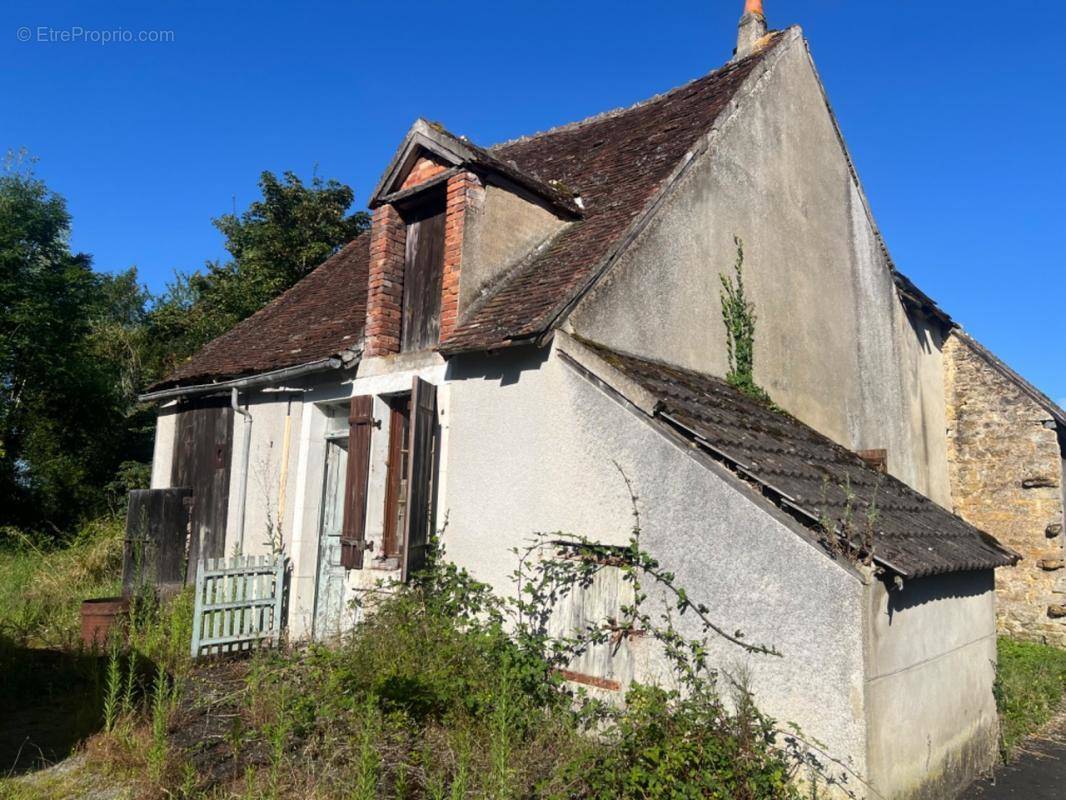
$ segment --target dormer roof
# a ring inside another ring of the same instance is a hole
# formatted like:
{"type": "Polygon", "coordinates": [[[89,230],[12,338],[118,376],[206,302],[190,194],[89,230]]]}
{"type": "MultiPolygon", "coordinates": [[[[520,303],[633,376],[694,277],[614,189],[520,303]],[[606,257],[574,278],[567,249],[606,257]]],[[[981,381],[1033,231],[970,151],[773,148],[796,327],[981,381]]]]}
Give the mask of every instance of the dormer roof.
{"type": "Polygon", "coordinates": [[[495,173],[533,193],[547,202],[567,217],[580,218],[583,212],[576,195],[559,182],[545,181],[535,175],[524,172],[514,163],[503,160],[466,139],[451,133],[438,124],[419,117],[405,136],[374,191],[369,204],[372,209],[384,203],[396,202],[427,187],[444,181],[458,170],[469,169],[476,172],[495,173]],[[419,159],[428,155],[450,168],[421,185],[404,188],[404,182],[419,159]]]}

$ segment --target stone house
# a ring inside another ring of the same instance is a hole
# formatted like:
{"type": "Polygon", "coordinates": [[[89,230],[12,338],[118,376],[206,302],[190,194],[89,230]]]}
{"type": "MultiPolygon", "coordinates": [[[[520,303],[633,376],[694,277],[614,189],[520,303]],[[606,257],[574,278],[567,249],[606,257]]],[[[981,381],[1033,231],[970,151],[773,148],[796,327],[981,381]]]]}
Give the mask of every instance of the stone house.
{"type": "MultiPolygon", "coordinates": [[[[768,33],[759,3],[748,2],[734,58],[719,70],[637,105],[486,149],[419,119],[403,139],[372,197],[373,226],[276,301],[214,341],[145,396],[160,403],[152,484],[193,488],[191,553],[212,557],[281,549],[291,561],[289,636],[327,638],[358,621],[350,600],[385,577],[403,578],[422,563],[429,532],[442,526],[447,555],[502,592],[512,591],[513,548],[538,531],[569,531],[613,546],[627,543],[632,523],[626,476],[639,500],[642,544],[722,623],[778,650],[782,657],[747,655],[726,641],[709,641],[715,663],[748,672],[759,704],[774,717],[796,723],[846,766],[859,797],[947,798],[992,764],[996,753],[994,570],[1016,563],[1018,555],[952,513],[944,381],[954,323],[891,264],[799,27],[768,33]],[[719,302],[720,276],[732,269],[736,236],[746,244],[746,288],[757,309],[756,376],[776,405],[756,401],[726,384],[727,344],[719,302]]],[[[634,681],[668,680],[651,643],[635,638],[572,665],[568,678],[617,693],[634,681]]],[[[572,602],[574,615],[609,613],[624,592],[616,583],[572,602]]]]}
{"type": "Polygon", "coordinates": [[[999,628],[1012,636],[1066,646],[1066,576],[1063,545],[1064,497],[1063,467],[1066,462],[1066,412],[963,331],[954,330],[944,347],[950,477],[955,512],[976,526],[991,533],[1024,558],[1016,569],[1000,572],[997,583],[999,628]]]}

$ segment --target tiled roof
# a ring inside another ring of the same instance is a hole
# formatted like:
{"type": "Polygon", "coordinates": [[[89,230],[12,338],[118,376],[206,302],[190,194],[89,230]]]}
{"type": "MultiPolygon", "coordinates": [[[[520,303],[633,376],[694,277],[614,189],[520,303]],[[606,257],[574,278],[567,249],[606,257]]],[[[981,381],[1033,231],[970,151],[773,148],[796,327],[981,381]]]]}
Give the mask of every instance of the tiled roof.
{"type": "Polygon", "coordinates": [[[303,364],[332,356],[361,344],[365,322],[368,284],[369,233],[363,233],[262,309],[204,347],[174,372],[151,388],[155,390],[233,378],[303,364]]]}
{"type": "MultiPolygon", "coordinates": [[[[538,334],[550,328],[559,310],[578,295],[596,275],[597,269],[701,136],[705,134],[759,60],[777,43],[772,40],[760,53],[724,67],[686,85],[638,105],[483,150],[463,140],[464,145],[507,174],[522,175],[548,189],[560,204],[570,210],[572,195],[581,195],[581,218],[499,283],[467,313],[453,334],[441,344],[445,353],[489,348],[538,334]]],[[[369,235],[365,233],[267,306],[203,348],[152,390],[208,382],[293,366],[329,356],[361,340],[365,320],[369,235]]]]}
{"type": "Polygon", "coordinates": [[[631,379],[656,399],[656,415],[692,440],[822,535],[826,527],[852,530],[857,548],[864,533],[872,534],[874,562],[905,578],[1014,565],[1020,557],[987,535],[899,481],[870,467],[858,456],[794,418],[736,390],[722,380],[659,363],[651,362],[587,344],[602,360],[631,379]]]}
{"type": "Polygon", "coordinates": [[[753,69],[785,36],[779,35],[757,54],[728,65],[686,85],[638,105],[491,148],[492,154],[502,162],[513,162],[516,168],[545,182],[556,182],[581,196],[585,211],[584,219],[567,228],[550,245],[495,286],[490,293],[465,314],[456,330],[441,346],[447,353],[504,346],[511,340],[532,337],[550,328],[557,314],[595,278],[599,268],[659,192],[690,149],[707,133],[753,69]]]}

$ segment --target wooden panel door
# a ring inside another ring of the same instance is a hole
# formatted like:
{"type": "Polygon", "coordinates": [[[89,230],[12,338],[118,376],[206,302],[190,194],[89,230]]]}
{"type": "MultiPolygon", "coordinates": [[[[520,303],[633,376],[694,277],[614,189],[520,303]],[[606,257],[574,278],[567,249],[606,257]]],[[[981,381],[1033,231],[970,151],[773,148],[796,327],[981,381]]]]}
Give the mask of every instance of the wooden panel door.
{"type": "Polygon", "coordinates": [[[445,199],[443,193],[438,193],[405,216],[406,228],[406,249],[403,288],[403,299],[401,329],[401,352],[420,351],[436,347],[439,343],[442,280],[444,259],[445,199]]]}
{"type": "MultiPolygon", "coordinates": [[[[171,486],[192,489],[189,560],[194,565],[199,558],[220,558],[224,556],[233,432],[233,412],[228,398],[209,398],[184,402],[177,413],[175,447],[171,486]]],[[[189,570],[186,583],[195,580],[194,570],[189,570]]]]}
{"type": "Polygon", "coordinates": [[[342,561],[342,534],[345,510],[345,486],[348,469],[348,440],[344,438],[335,438],[327,441],[327,447],[319,537],[319,551],[315,593],[315,607],[312,636],[318,641],[335,637],[341,632],[343,618],[345,577],[347,570],[342,561]]]}

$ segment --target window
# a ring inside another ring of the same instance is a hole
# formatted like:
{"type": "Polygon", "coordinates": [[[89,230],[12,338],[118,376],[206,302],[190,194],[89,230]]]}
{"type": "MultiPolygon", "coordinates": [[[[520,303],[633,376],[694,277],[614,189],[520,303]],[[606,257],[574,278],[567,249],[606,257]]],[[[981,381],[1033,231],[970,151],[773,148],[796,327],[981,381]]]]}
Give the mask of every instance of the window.
{"type": "Polygon", "coordinates": [[[406,242],[403,289],[400,346],[401,353],[432,349],[439,343],[441,300],[444,257],[444,237],[446,198],[443,189],[436,189],[424,196],[420,196],[418,202],[403,212],[406,229],[406,242]]]}
{"type": "MultiPolygon", "coordinates": [[[[403,579],[424,565],[434,523],[434,483],[437,453],[436,386],[414,377],[411,394],[387,398],[390,418],[383,528],[382,555],[398,558],[403,579]]],[[[371,437],[381,432],[381,423],[373,418],[373,396],[353,397],[350,405],[342,532],[340,538],[342,566],[347,569],[363,568],[366,548],[366,521],[370,476],[371,437]]]]}
{"type": "Polygon", "coordinates": [[[383,556],[389,558],[400,555],[400,544],[404,531],[410,449],[410,395],[406,394],[387,399],[390,413],[382,551],[383,556]]]}

